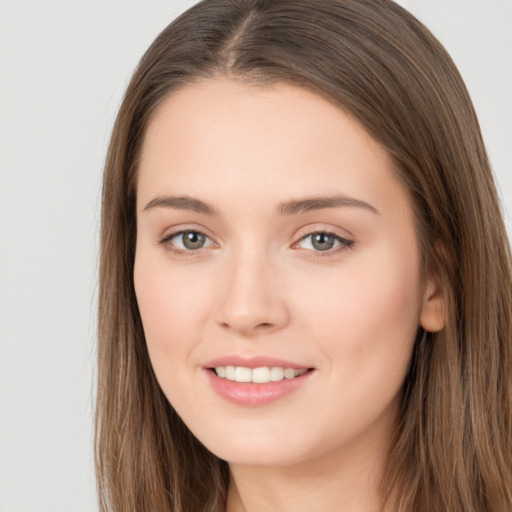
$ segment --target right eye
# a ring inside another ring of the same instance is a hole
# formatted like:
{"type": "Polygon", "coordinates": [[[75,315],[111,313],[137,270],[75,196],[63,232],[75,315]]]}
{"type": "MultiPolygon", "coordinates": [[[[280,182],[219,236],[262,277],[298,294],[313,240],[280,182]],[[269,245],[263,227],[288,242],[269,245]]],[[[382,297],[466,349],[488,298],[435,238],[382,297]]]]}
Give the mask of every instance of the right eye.
{"type": "Polygon", "coordinates": [[[203,233],[193,230],[185,230],[167,235],[159,242],[163,245],[168,245],[171,250],[178,252],[182,252],[195,251],[212,245],[213,241],[203,233]]]}

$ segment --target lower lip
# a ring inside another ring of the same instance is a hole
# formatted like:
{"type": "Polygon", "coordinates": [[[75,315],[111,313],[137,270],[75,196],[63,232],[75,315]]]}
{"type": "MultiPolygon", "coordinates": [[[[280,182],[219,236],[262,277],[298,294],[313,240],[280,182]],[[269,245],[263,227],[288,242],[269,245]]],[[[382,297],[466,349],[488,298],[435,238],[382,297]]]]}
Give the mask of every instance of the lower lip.
{"type": "Polygon", "coordinates": [[[235,404],[243,406],[254,407],[265,405],[275,401],[293,392],[306,383],[314,372],[310,370],[300,376],[290,379],[285,379],[276,382],[262,383],[241,383],[218,377],[214,371],[207,369],[206,372],[213,389],[224,399],[235,404]]]}

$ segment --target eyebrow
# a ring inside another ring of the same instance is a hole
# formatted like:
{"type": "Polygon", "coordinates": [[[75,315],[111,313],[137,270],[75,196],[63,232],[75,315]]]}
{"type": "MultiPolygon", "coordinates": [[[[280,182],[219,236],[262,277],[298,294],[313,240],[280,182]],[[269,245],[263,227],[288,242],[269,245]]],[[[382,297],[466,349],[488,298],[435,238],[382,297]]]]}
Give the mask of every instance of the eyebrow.
{"type": "Polygon", "coordinates": [[[159,207],[169,208],[192,211],[198,213],[212,216],[218,213],[213,207],[202,201],[188,196],[164,196],[160,197],[157,197],[152,200],[144,207],[144,211],[159,207]]]}
{"type": "Polygon", "coordinates": [[[320,209],[344,207],[351,207],[362,208],[370,211],[375,214],[379,213],[377,209],[371,205],[361,200],[344,196],[330,196],[328,197],[315,197],[289,201],[281,204],[278,208],[278,212],[282,215],[292,215],[320,209]]]}
{"type": "MultiPolygon", "coordinates": [[[[352,198],[345,196],[321,196],[283,202],[279,205],[277,210],[279,214],[285,216],[303,213],[320,209],[345,207],[360,208],[365,209],[375,214],[379,214],[378,210],[370,204],[358,199],[352,198]]],[[[218,211],[212,206],[201,200],[187,196],[159,196],[150,201],[144,208],[144,211],[159,207],[192,211],[201,214],[212,216],[218,215],[218,211]]]]}

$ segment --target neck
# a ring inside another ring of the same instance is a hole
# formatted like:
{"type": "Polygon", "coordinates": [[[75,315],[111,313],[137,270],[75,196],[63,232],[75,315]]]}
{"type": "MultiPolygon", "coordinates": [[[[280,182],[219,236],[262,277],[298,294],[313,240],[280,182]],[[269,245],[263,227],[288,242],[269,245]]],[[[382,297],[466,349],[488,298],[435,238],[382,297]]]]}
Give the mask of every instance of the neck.
{"type": "Polygon", "coordinates": [[[277,509],[281,512],[305,512],[331,510],[343,510],[343,512],[390,512],[393,508],[382,508],[382,497],[380,491],[380,486],[388,445],[377,440],[369,443],[367,438],[364,445],[331,452],[326,456],[311,459],[292,465],[277,467],[259,467],[230,464],[230,483],[227,502],[227,512],[273,512],[277,509]]]}

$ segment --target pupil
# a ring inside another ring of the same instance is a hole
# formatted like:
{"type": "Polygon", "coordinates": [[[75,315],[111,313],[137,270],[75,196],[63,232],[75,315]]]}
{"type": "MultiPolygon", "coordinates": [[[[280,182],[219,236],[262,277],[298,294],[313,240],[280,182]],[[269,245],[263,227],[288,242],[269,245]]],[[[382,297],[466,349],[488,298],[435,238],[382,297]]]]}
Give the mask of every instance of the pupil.
{"type": "Polygon", "coordinates": [[[203,246],[205,241],[205,236],[199,233],[195,232],[187,232],[183,234],[183,242],[185,247],[189,249],[197,249],[203,246]]]}
{"type": "Polygon", "coordinates": [[[334,245],[334,238],[330,235],[323,233],[318,233],[313,236],[312,241],[312,245],[318,250],[323,251],[331,249],[334,245]]]}

